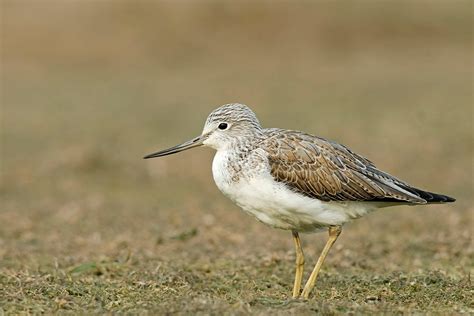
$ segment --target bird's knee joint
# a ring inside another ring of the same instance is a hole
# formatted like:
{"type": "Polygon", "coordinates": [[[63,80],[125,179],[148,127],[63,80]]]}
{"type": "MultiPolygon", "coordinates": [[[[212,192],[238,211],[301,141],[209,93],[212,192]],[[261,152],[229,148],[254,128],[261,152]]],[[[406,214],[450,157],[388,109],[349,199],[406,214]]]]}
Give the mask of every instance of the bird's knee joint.
{"type": "Polygon", "coordinates": [[[305,264],[305,260],[304,257],[298,256],[297,255],[296,261],[296,265],[299,266],[303,266],[305,264]]]}

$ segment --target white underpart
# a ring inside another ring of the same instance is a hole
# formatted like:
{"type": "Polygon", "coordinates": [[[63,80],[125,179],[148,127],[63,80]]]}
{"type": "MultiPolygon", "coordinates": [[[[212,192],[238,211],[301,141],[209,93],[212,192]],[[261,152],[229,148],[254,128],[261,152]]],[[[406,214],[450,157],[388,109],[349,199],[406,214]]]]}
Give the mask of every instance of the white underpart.
{"type": "Polygon", "coordinates": [[[302,232],[312,232],[331,225],[341,225],[366,214],[378,208],[379,204],[372,202],[339,202],[335,201],[327,202],[307,197],[292,191],[282,183],[274,180],[269,171],[269,167],[256,170],[241,170],[252,176],[248,177],[241,177],[238,182],[232,180],[227,167],[228,156],[229,152],[221,150],[216,153],[212,166],[213,176],[217,186],[223,193],[248,213],[254,216],[260,221],[270,226],[277,228],[302,232]]]}

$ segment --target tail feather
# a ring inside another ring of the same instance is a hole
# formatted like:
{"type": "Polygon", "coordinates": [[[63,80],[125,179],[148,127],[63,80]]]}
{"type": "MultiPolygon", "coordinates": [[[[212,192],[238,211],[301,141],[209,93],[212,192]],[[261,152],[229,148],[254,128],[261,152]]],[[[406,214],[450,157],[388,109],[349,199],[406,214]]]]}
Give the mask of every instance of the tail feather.
{"type": "Polygon", "coordinates": [[[411,187],[402,187],[406,190],[423,199],[427,201],[427,203],[441,203],[452,202],[456,201],[456,199],[449,196],[435,193],[426,191],[419,189],[411,187]]]}

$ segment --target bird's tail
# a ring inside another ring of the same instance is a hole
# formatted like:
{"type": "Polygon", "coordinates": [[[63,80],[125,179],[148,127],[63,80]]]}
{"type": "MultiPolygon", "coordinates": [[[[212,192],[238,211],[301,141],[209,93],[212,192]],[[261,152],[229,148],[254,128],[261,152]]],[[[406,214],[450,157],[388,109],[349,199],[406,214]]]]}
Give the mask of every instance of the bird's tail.
{"type": "Polygon", "coordinates": [[[411,187],[404,187],[402,188],[425,200],[428,204],[433,203],[441,203],[452,202],[456,201],[456,199],[452,197],[446,195],[430,192],[415,188],[411,187]]]}

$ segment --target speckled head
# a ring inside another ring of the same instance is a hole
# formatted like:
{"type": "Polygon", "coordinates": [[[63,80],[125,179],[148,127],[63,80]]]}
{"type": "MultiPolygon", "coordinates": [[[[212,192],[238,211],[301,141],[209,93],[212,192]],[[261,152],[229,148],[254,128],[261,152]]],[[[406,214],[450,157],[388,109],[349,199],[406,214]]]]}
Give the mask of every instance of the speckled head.
{"type": "Polygon", "coordinates": [[[222,106],[214,110],[208,117],[201,135],[185,143],[145,156],[144,159],[159,157],[172,154],[192,148],[204,145],[219,150],[227,149],[235,145],[239,141],[261,135],[262,129],[260,124],[254,112],[247,105],[236,103],[230,103],[222,106]]]}
{"type": "Polygon", "coordinates": [[[261,133],[261,126],[254,112],[247,105],[236,103],[230,103],[222,106],[213,111],[207,118],[202,134],[206,138],[203,142],[203,144],[218,150],[231,146],[243,138],[251,137],[261,133]]]}

